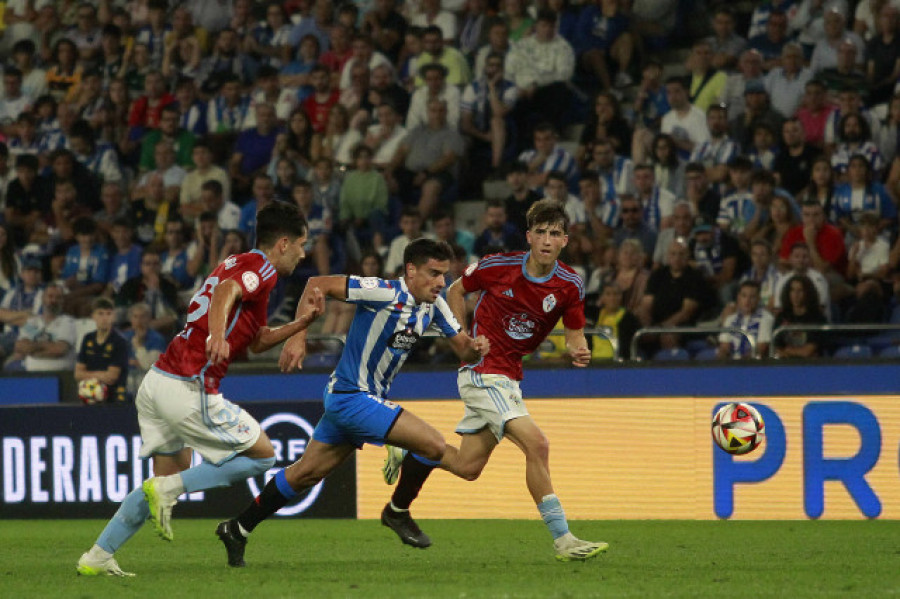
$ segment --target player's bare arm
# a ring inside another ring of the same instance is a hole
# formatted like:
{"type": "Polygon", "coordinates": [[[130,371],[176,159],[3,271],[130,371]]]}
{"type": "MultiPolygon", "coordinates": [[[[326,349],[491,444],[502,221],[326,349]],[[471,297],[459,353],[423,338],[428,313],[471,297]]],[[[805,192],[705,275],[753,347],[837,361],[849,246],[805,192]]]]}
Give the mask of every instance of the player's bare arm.
{"type": "Polygon", "coordinates": [[[461,361],[468,363],[478,362],[483,356],[488,354],[490,350],[490,341],[483,335],[473,338],[463,331],[453,337],[449,338],[449,342],[453,350],[461,361]]]}
{"type": "Polygon", "coordinates": [[[565,328],[565,345],[572,359],[572,364],[577,367],[585,367],[589,364],[591,357],[591,352],[587,344],[583,329],[571,329],[565,328]]]}
{"type": "MultiPolygon", "coordinates": [[[[331,275],[329,276],[319,276],[309,279],[299,302],[296,317],[300,318],[305,305],[308,305],[309,297],[313,294],[313,290],[319,290],[323,297],[329,297],[342,301],[346,300],[347,294],[348,277],[344,275],[331,275]]],[[[306,327],[291,336],[285,344],[279,360],[279,366],[282,372],[291,372],[294,368],[301,369],[306,352],[306,327]]]]}
{"type": "Polygon", "coordinates": [[[248,348],[253,352],[258,354],[274,347],[299,332],[308,328],[324,311],[325,298],[320,289],[314,287],[313,294],[308,297],[305,302],[301,301],[298,306],[298,311],[303,313],[293,321],[278,327],[262,326],[248,348]]]}
{"type": "Polygon", "coordinates": [[[447,288],[446,297],[446,301],[454,316],[462,327],[465,332],[468,326],[467,318],[466,299],[467,292],[462,283],[462,279],[458,278],[447,288]]]}
{"type": "Polygon", "coordinates": [[[95,371],[90,371],[84,363],[78,362],[76,365],[74,376],[75,380],[79,382],[83,380],[94,378],[107,385],[112,385],[116,383],[121,373],[121,367],[110,365],[105,370],[95,371]]]}
{"type": "Polygon", "coordinates": [[[226,280],[217,285],[213,293],[208,317],[209,327],[209,335],[206,341],[206,352],[208,360],[214,365],[226,360],[230,354],[230,346],[225,338],[226,324],[231,311],[235,304],[241,300],[243,293],[239,284],[233,280],[226,280]]]}

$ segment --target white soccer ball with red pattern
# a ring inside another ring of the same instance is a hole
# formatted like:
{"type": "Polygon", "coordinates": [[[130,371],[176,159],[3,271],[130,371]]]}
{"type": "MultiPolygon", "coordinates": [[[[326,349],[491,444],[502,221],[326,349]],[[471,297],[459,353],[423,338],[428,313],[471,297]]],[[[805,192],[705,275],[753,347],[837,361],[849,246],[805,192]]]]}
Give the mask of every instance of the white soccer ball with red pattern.
{"type": "Polygon", "coordinates": [[[765,435],[765,424],[759,412],[750,403],[734,402],[722,406],[716,413],[712,422],[712,436],[715,443],[723,450],[730,454],[737,455],[742,455],[753,451],[760,445],[765,435]]]}
{"type": "Polygon", "coordinates": [[[107,386],[96,379],[87,379],[79,382],[78,387],[78,395],[82,402],[89,405],[105,401],[107,396],[107,386]]]}

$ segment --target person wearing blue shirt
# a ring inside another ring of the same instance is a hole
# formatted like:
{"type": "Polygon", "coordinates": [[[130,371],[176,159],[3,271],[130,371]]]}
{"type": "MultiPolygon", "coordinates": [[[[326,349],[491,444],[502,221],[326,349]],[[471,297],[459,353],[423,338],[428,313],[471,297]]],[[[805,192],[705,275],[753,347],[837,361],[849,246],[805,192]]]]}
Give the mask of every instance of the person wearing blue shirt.
{"type": "Polygon", "coordinates": [[[271,179],[265,174],[258,174],[254,177],[252,188],[253,198],[242,207],[241,212],[238,230],[245,234],[249,247],[255,247],[256,214],[260,210],[274,201],[274,185],[271,179]]]}
{"type": "Polygon", "coordinates": [[[131,221],[125,216],[114,219],[110,233],[115,251],[111,258],[110,263],[108,282],[116,293],[127,280],[140,274],[141,259],[143,252],[142,246],[133,242],[133,227],[131,221]]]}
{"type": "Polygon", "coordinates": [[[280,132],[277,126],[275,107],[270,104],[259,104],[255,107],[257,127],[240,132],[235,145],[234,151],[230,158],[229,169],[231,177],[239,182],[244,181],[258,172],[264,172],[270,160],[277,136],[280,132]]]}
{"type": "MultiPolygon", "coordinates": [[[[299,304],[303,306],[314,293],[356,304],[356,310],[339,363],[329,379],[324,395],[325,413],[317,425],[301,460],[280,471],[270,480],[257,498],[236,518],[220,523],[216,532],[227,548],[229,566],[244,566],[243,556],[248,535],[262,522],[302,492],[315,485],[366,443],[380,444],[388,443],[409,449],[434,465],[455,461],[456,449],[448,446],[438,431],[412,413],[386,399],[392,382],[410,353],[426,330],[433,330],[446,337],[458,357],[464,361],[479,360],[490,348],[484,336],[474,339],[462,330],[445,300],[440,296],[453,253],[447,243],[421,238],[410,243],[403,254],[404,274],[400,280],[386,280],[373,277],[340,276],[314,277],[308,283],[299,304]]],[[[298,333],[287,342],[280,358],[282,370],[287,372],[299,366],[305,356],[306,334],[298,333]]],[[[415,528],[410,533],[424,536],[406,512],[395,513],[388,518],[383,512],[382,522],[394,529],[415,528]]]]}
{"type": "Polygon", "coordinates": [[[180,291],[190,290],[196,278],[189,273],[188,264],[193,254],[189,251],[184,238],[184,223],[179,218],[166,222],[165,235],[166,250],[161,252],[160,257],[162,265],[161,272],[170,277],[177,283],[180,291]]]}
{"type": "Polygon", "coordinates": [[[85,316],[89,315],[90,301],[104,289],[108,281],[109,265],[109,255],[106,248],[95,241],[97,226],[95,221],[89,217],[80,217],[73,224],[73,232],[77,243],[67,251],[61,278],[69,292],[66,298],[66,312],[85,316]]]}
{"type": "Polygon", "coordinates": [[[832,211],[831,220],[844,231],[846,244],[860,238],[859,219],[864,212],[873,212],[879,216],[878,232],[885,231],[891,223],[896,223],[897,215],[896,206],[884,186],[880,183],[872,180],[872,172],[869,160],[863,154],[855,154],[850,158],[848,168],[848,182],[836,185],[832,201],[832,211]]]}
{"type": "Polygon", "coordinates": [[[627,87],[633,82],[628,72],[634,49],[634,41],[629,31],[629,18],[619,10],[617,0],[599,0],[585,7],[580,14],[574,28],[574,47],[586,69],[598,78],[603,89],[610,89],[612,85],[608,65],[610,60],[614,61],[618,67],[615,82],[616,87],[627,87]]]}

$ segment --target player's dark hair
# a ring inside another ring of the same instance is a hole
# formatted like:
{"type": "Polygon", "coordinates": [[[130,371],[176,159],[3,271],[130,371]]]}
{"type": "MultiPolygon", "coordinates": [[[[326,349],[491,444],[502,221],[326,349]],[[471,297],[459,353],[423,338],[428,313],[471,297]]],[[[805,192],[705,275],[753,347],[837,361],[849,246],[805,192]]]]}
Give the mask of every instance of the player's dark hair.
{"type": "Polygon", "coordinates": [[[563,204],[555,200],[545,198],[533,204],[528,210],[526,215],[528,230],[532,230],[539,225],[560,225],[564,233],[568,234],[569,219],[563,204]]]}
{"type": "Polygon", "coordinates": [[[453,259],[453,250],[446,242],[434,240],[426,238],[419,238],[410,242],[404,251],[403,260],[404,265],[412,263],[414,266],[418,267],[428,262],[428,260],[433,259],[440,261],[449,261],[453,259]]]}
{"type": "Polygon", "coordinates": [[[257,214],[257,223],[256,228],[257,244],[259,248],[272,246],[279,238],[286,236],[293,239],[301,237],[307,233],[308,229],[307,221],[296,205],[282,202],[274,202],[261,209],[257,214]]]}

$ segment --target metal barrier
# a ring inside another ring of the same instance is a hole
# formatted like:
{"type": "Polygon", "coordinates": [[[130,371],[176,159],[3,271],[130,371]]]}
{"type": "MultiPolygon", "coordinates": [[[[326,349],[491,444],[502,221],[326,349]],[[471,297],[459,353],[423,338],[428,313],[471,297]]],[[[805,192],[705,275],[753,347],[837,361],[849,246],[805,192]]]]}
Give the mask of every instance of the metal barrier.
{"type": "Polygon", "coordinates": [[[787,325],[779,327],[772,332],[771,342],[769,352],[769,357],[776,357],[776,346],[775,342],[778,337],[786,333],[793,331],[819,332],[830,333],[840,332],[851,333],[884,332],[895,331],[900,332],[900,324],[875,323],[877,324],[829,324],[823,325],[805,324],[787,325]]]}
{"type": "Polygon", "coordinates": [[[641,360],[638,353],[638,343],[641,337],[652,334],[675,334],[704,335],[708,336],[713,334],[717,335],[723,332],[742,336],[746,339],[751,349],[751,354],[754,358],[758,358],[756,339],[747,332],[741,329],[732,327],[646,327],[638,330],[632,339],[630,348],[632,360],[641,360]]]}

